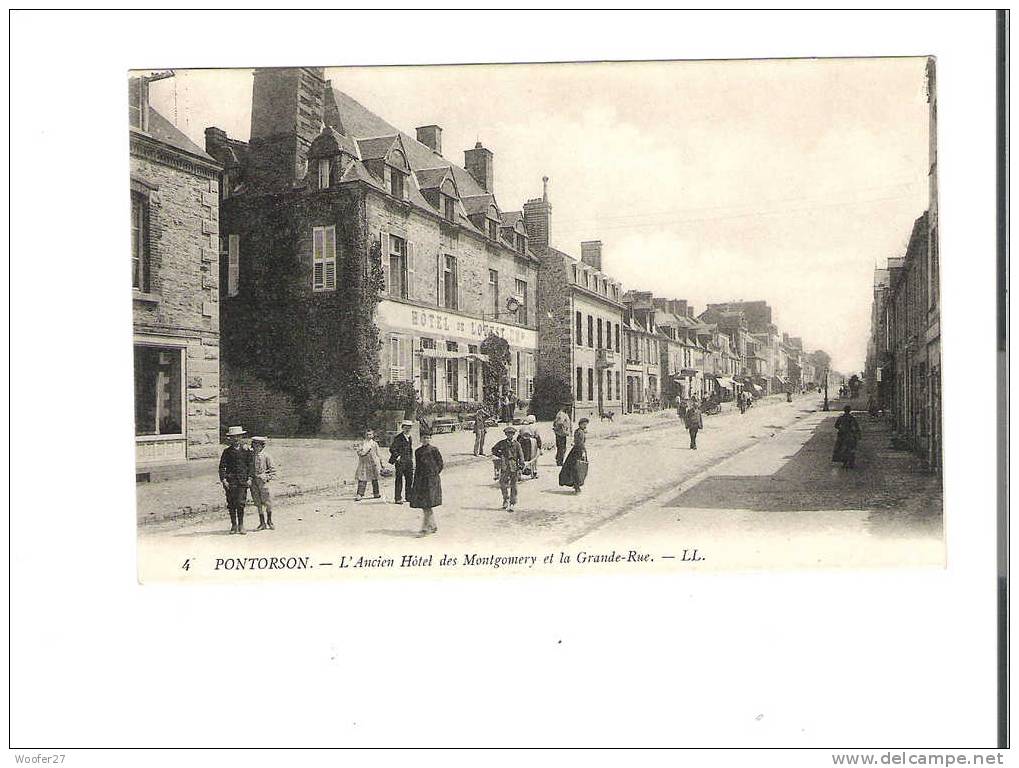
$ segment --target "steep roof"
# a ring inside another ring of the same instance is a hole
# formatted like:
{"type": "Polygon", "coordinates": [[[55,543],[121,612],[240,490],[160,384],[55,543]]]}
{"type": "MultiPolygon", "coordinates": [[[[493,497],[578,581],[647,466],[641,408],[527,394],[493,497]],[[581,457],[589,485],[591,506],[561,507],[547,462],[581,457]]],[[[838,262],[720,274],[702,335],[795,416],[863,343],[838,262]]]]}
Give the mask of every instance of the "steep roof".
{"type": "Polygon", "coordinates": [[[150,105],[148,113],[148,135],[161,142],[207,161],[215,163],[215,159],[208,154],[200,147],[192,141],[150,105]]]}

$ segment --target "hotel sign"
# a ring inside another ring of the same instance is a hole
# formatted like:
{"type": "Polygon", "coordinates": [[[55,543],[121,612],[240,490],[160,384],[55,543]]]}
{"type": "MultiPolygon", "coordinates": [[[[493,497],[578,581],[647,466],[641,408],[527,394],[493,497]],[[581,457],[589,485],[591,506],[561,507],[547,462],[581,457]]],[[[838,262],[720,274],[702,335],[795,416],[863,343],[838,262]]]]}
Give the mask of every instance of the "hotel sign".
{"type": "Polygon", "coordinates": [[[511,346],[528,349],[537,349],[537,336],[534,330],[471,317],[437,309],[425,308],[384,299],[378,306],[377,315],[380,328],[384,331],[412,334],[418,336],[435,336],[443,339],[481,342],[491,333],[504,338],[511,346]]]}

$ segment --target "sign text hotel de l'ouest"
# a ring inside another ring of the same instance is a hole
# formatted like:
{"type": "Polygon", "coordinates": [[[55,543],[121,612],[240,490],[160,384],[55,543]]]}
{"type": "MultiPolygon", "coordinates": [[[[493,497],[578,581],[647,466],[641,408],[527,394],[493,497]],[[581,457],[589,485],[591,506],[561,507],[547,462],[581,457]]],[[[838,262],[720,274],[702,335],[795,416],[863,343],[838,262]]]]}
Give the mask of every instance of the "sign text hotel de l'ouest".
{"type": "Polygon", "coordinates": [[[491,332],[503,338],[512,346],[532,349],[536,347],[536,334],[534,330],[414,306],[388,300],[383,300],[378,306],[378,317],[380,324],[391,330],[401,329],[418,334],[440,333],[449,336],[457,336],[464,339],[482,341],[491,332]]]}

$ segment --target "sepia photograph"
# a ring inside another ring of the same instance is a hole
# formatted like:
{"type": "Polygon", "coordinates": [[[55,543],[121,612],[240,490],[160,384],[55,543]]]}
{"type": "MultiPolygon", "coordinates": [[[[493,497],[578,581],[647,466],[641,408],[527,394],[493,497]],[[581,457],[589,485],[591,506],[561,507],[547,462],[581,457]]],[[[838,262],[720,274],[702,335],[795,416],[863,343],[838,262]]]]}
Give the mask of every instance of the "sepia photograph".
{"type": "Polygon", "coordinates": [[[543,573],[944,566],[935,57],[913,57],[428,66],[133,70],[128,76],[138,569],[141,582],[330,579],[378,575],[543,573]]]}

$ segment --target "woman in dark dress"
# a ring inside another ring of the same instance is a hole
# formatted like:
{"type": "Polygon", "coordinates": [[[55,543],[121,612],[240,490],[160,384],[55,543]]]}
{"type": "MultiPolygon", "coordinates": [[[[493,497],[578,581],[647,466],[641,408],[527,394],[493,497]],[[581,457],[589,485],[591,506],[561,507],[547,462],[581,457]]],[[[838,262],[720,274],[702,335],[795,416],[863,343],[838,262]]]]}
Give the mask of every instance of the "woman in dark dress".
{"type": "Polygon", "coordinates": [[[413,487],[409,500],[412,508],[423,509],[423,519],[420,535],[424,536],[437,532],[433,514],[433,508],[442,505],[442,492],[440,474],[443,468],[443,459],[438,449],[430,443],[431,433],[423,430],[420,434],[421,445],[415,450],[415,460],[416,468],[413,487]]]}
{"type": "Polygon", "coordinates": [[[588,459],[586,449],[586,431],[589,421],[586,417],[580,419],[574,434],[574,440],[573,445],[563,464],[559,477],[559,486],[574,487],[575,493],[580,493],[584,480],[576,471],[578,459],[586,463],[588,459]]]}
{"type": "Polygon", "coordinates": [[[835,428],[838,433],[832,457],[832,462],[840,462],[849,469],[855,466],[855,458],[856,448],[861,436],[861,431],[858,421],[851,415],[851,406],[847,405],[844,409],[844,413],[835,421],[835,428]]]}

